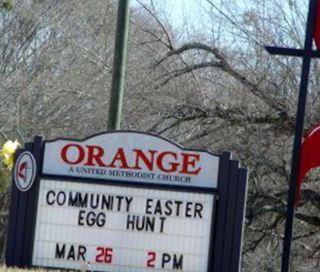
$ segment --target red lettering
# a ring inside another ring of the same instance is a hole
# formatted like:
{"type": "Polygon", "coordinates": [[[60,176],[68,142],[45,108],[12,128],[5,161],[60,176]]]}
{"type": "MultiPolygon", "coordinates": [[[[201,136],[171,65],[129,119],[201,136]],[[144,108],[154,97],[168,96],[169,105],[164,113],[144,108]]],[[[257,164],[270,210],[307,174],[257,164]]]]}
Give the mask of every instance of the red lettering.
{"type": "Polygon", "coordinates": [[[161,153],[156,153],[159,151],[153,150],[144,151],[139,149],[133,149],[133,161],[129,165],[124,148],[118,148],[110,164],[106,164],[103,159],[106,155],[103,147],[95,145],[87,145],[85,150],[80,144],[70,143],[63,147],[60,154],[63,161],[68,164],[73,165],[77,165],[84,161],[84,165],[89,166],[94,166],[115,168],[140,170],[144,168],[150,171],[154,171],[155,163],[159,170],[168,173],[176,172],[180,169],[179,173],[184,174],[195,175],[199,174],[202,168],[198,164],[200,160],[200,155],[192,153],[183,153],[179,154],[179,162],[178,159],[178,154],[171,151],[165,151],[161,153]]]}
{"type": "Polygon", "coordinates": [[[181,153],[182,157],[183,155],[182,169],[180,172],[180,173],[185,174],[189,174],[196,175],[201,171],[201,167],[196,168],[198,169],[194,169],[196,166],[196,161],[197,163],[200,159],[200,155],[199,154],[195,154],[181,153]],[[189,169],[189,167],[192,167],[192,169],[189,169]]]}
{"type": "Polygon", "coordinates": [[[69,164],[74,165],[75,165],[81,162],[85,157],[85,152],[81,145],[75,144],[68,144],[62,148],[61,153],[61,157],[63,161],[69,164]],[[77,154],[74,159],[73,161],[69,159],[67,154],[69,149],[73,147],[77,149],[77,154]]]}
{"type": "Polygon", "coordinates": [[[146,267],[150,267],[154,268],[155,267],[156,259],[156,252],[150,252],[149,250],[148,255],[148,259],[146,265],[146,267]]]}
{"type": "Polygon", "coordinates": [[[107,166],[109,167],[116,168],[117,166],[115,165],[118,160],[120,164],[118,167],[124,169],[130,169],[130,166],[128,164],[125,153],[124,152],[123,148],[119,148],[110,165],[107,166]]]}
{"type": "Polygon", "coordinates": [[[90,166],[97,166],[104,167],[106,166],[102,160],[101,158],[104,154],[104,150],[102,147],[98,146],[88,146],[90,145],[86,146],[88,150],[87,159],[87,163],[86,161],[85,165],[90,166]]]}
{"type": "Polygon", "coordinates": [[[157,165],[159,169],[167,173],[173,172],[177,171],[177,169],[179,165],[179,163],[175,162],[170,162],[168,163],[170,167],[169,168],[165,168],[164,164],[164,160],[166,156],[172,156],[176,161],[177,157],[177,154],[173,152],[167,151],[160,154],[157,159],[157,165]]]}
{"type": "Polygon", "coordinates": [[[131,169],[140,170],[143,168],[140,165],[140,161],[142,160],[145,166],[151,171],[153,171],[154,160],[154,156],[157,151],[153,150],[149,150],[148,152],[150,153],[150,157],[148,158],[144,152],[141,150],[136,149],[132,150],[135,152],[135,164],[133,168],[131,169]]]}
{"type": "Polygon", "coordinates": [[[97,247],[96,249],[98,253],[98,255],[96,255],[96,257],[95,261],[98,263],[112,263],[112,259],[113,249],[111,248],[97,247]]]}

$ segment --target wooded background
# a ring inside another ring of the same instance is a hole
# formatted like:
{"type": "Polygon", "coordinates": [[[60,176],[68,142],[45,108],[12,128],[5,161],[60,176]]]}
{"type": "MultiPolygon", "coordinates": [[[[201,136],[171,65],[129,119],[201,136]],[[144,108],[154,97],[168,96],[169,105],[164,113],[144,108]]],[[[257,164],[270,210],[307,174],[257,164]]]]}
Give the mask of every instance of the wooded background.
{"type": "MultiPolygon", "coordinates": [[[[250,176],[246,215],[243,255],[243,271],[278,271],[281,258],[282,244],[293,135],[301,67],[301,59],[268,55],[263,48],[264,44],[299,48],[303,46],[308,1],[300,0],[240,0],[189,0],[196,8],[193,16],[187,15],[183,20],[184,24],[177,27],[170,18],[165,7],[167,0],[132,1],[127,68],[122,129],[140,130],[159,134],[179,143],[185,147],[207,149],[217,153],[228,149],[250,169],[250,176]]],[[[22,143],[32,140],[33,135],[43,135],[47,140],[60,136],[81,138],[106,130],[116,21],[117,0],[1,0],[0,6],[0,146],[8,139],[17,139],[22,143]]],[[[318,271],[320,266],[320,183],[316,170],[306,180],[303,186],[301,204],[297,209],[294,235],[292,271],[318,271]]],[[[320,69],[318,61],[314,61],[312,65],[305,129],[320,121],[320,109],[319,91],[320,69]]],[[[2,247],[5,236],[7,217],[10,173],[1,165],[1,203],[0,224],[2,247]]]]}

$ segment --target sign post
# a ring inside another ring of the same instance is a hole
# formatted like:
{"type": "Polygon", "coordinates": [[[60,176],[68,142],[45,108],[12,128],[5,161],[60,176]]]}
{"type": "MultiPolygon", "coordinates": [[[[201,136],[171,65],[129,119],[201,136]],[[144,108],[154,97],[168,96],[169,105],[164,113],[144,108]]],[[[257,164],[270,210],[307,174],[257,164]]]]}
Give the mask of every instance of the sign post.
{"type": "Polygon", "coordinates": [[[229,152],[218,156],[206,151],[185,149],[159,136],[138,132],[119,131],[94,135],[84,140],[62,139],[44,141],[39,137],[19,151],[14,171],[14,181],[12,187],[12,199],[6,255],[7,266],[57,268],[106,271],[143,271],[148,268],[157,271],[197,271],[210,272],[217,271],[232,272],[239,271],[240,267],[247,180],[247,170],[239,167],[239,161],[231,160],[229,152]],[[32,181],[25,187],[21,187],[22,180],[19,173],[32,181]],[[25,175],[27,167],[30,174],[25,175]]]}
{"type": "Polygon", "coordinates": [[[120,129],[121,118],[122,104],[124,89],[125,73],[126,67],[127,45],[128,36],[129,20],[129,4],[130,0],[120,0],[118,7],[118,12],[116,34],[114,54],[113,67],[112,82],[110,96],[108,122],[108,130],[115,130],[120,129]]]}

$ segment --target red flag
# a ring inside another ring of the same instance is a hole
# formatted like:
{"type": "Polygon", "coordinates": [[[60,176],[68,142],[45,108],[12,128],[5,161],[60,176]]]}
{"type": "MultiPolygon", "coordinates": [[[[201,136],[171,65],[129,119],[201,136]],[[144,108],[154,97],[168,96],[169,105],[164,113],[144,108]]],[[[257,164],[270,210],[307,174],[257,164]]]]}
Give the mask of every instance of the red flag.
{"type": "Polygon", "coordinates": [[[314,37],[317,49],[320,50],[320,0],[318,0],[317,8],[316,19],[315,29],[314,33],[314,37]]]}
{"type": "Polygon", "coordinates": [[[307,134],[304,138],[304,140],[301,147],[300,156],[300,163],[298,179],[298,184],[296,200],[297,205],[300,199],[300,191],[304,176],[312,169],[320,166],[320,124],[318,124],[312,128],[307,134]]]}

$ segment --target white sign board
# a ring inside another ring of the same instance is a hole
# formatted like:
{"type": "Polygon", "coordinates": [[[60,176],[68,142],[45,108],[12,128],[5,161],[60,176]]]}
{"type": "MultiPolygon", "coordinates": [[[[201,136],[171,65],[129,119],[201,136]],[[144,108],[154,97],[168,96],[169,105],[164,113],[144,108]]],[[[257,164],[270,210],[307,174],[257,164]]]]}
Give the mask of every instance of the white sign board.
{"type": "Polygon", "coordinates": [[[210,188],[217,188],[219,157],[212,154],[206,151],[195,151],[182,148],[162,138],[147,134],[130,132],[131,133],[119,132],[97,135],[82,141],[68,140],[63,139],[45,143],[43,167],[43,174],[65,176],[111,180],[140,182],[150,184],[158,184],[180,186],[210,188]]]}
{"type": "Polygon", "coordinates": [[[110,185],[91,184],[86,182],[78,182],[41,179],[40,184],[33,252],[32,265],[56,268],[85,269],[103,271],[139,272],[148,270],[159,271],[171,271],[206,272],[208,267],[210,235],[212,222],[212,213],[214,202],[214,194],[164,190],[158,190],[110,185]]]}

